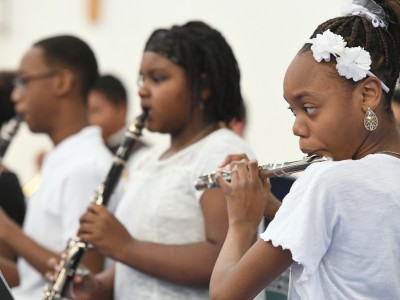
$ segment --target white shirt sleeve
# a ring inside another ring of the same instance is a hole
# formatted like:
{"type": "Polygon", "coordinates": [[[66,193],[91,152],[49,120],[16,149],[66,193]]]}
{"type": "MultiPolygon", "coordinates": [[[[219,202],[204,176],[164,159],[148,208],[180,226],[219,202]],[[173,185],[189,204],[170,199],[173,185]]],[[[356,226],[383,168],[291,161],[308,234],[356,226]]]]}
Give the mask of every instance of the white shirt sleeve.
{"type": "Polygon", "coordinates": [[[280,246],[284,249],[289,249],[292,254],[293,260],[302,265],[304,269],[303,273],[300,279],[306,280],[310,274],[314,273],[331,242],[333,230],[337,221],[337,212],[332,195],[335,191],[325,189],[328,184],[327,179],[321,180],[320,175],[325,168],[321,165],[311,165],[304,173],[293,185],[289,193],[283,200],[283,202],[274,219],[269,225],[266,230],[260,237],[266,241],[271,241],[274,246],[280,246]]]}

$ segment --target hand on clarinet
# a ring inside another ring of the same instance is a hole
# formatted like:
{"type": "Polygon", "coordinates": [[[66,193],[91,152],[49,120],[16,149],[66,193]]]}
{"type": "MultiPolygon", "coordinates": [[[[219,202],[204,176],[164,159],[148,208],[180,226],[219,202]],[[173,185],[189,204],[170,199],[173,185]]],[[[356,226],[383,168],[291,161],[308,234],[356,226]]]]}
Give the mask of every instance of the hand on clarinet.
{"type": "MultiPolygon", "coordinates": [[[[81,265],[76,271],[73,279],[67,287],[63,296],[65,298],[75,300],[91,300],[96,295],[100,293],[101,284],[91,272],[85,267],[81,265]]],[[[56,274],[58,274],[60,266],[60,261],[65,259],[65,253],[62,253],[59,258],[52,257],[48,262],[49,265],[54,271],[46,273],[46,277],[53,285],[56,279],[56,274]]]]}
{"type": "Polygon", "coordinates": [[[133,242],[133,239],[127,230],[114,215],[109,212],[106,207],[102,206],[103,205],[90,204],[86,212],[80,217],[80,227],[78,231],[78,235],[81,240],[87,243],[92,244],[104,255],[118,260],[118,256],[126,246],[133,242]]]}

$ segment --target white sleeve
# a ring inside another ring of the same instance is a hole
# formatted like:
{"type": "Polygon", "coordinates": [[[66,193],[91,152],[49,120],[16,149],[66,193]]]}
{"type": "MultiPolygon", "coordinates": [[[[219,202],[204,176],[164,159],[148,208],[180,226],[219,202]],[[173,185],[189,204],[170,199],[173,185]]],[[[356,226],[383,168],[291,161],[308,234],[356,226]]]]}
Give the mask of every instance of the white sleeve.
{"type": "Polygon", "coordinates": [[[338,212],[335,188],[332,188],[332,181],[324,172],[325,166],[319,165],[311,165],[304,173],[293,185],[289,193],[283,200],[283,202],[274,219],[269,225],[266,230],[261,236],[263,240],[272,242],[275,247],[280,246],[291,251],[293,260],[302,265],[304,270],[300,278],[306,280],[317,268],[322,258],[330,245],[334,229],[338,221],[338,212]]]}

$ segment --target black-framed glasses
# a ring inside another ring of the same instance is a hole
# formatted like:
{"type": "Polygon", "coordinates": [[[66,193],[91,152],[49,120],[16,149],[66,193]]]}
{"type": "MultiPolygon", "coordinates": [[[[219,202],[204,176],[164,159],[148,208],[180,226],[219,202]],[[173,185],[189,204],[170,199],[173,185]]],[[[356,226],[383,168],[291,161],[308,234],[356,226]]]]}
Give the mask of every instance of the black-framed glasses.
{"type": "Polygon", "coordinates": [[[58,70],[54,70],[45,73],[32,75],[24,76],[20,77],[16,77],[14,78],[12,83],[15,88],[19,88],[24,89],[25,87],[30,81],[43,79],[51,77],[55,75],[59,72],[58,70]]]}

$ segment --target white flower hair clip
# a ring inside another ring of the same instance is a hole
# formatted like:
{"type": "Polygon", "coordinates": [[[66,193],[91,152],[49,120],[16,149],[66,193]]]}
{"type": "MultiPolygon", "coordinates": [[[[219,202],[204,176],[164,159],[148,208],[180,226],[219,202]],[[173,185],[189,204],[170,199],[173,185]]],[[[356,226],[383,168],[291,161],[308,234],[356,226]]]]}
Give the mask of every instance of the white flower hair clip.
{"type": "MultiPolygon", "coordinates": [[[[326,63],[330,61],[332,54],[336,59],[336,68],[340,76],[343,76],[347,79],[351,79],[356,82],[368,76],[377,77],[370,71],[371,61],[370,53],[361,47],[346,47],[347,42],[343,38],[342,36],[334,33],[328,29],[321,34],[317,34],[315,38],[310,39],[308,42],[312,44],[311,49],[313,53],[313,56],[317,62],[321,62],[323,59],[326,63]]],[[[387,93],[389,92],[389,88],[381,81],[380,82],[383,90],[387,93]]]]}
{"type": "Polygon", "coordinates": [[[329,29],[322,33],[324,34],[319,34],[314,38],[309,41],[312,43],[311,49],[313,52],[314,58],[319,62],[323,61],[330,62],[331,54],[336,57],[342,53],[347,43],[344,40],[342,36],[332,33],[329,29]]]}
{"type": "Polygon", "coordinates": [[[343,16],[358,15],[366,18],[371,21],[374,27],[378,27],[387,28],[386,15],[384,11],[375,1],[371,0],[345,0],[342,5],[341,12],[343,16]]]}

